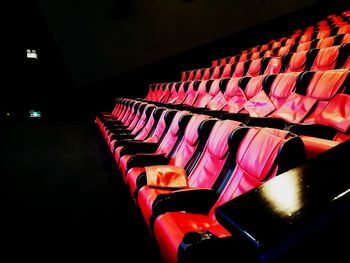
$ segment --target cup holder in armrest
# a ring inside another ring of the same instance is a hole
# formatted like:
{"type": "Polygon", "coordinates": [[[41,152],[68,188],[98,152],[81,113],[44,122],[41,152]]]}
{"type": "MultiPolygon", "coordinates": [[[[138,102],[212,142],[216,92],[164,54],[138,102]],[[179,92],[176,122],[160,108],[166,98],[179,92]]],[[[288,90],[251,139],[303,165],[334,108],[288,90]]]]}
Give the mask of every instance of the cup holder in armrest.
{"type": "Polygon", "coordinates": [[[189,232],[188,234],[187,232],[182,241],[182,243],[183,243],[187,245],[188,245],[200,242],[202,239],[203,238],[201,233],[197,232],[189,232]]]}
{"type": "Polygon", "coordinates": [[[206,240],[210,240],[213,239],[218,238],[217,236],[208,231],[199,231],[197,232],[190,232],[186,233],[182,241],[180,246],[185,247],[197,244],[206,240]]]}
{"type": "Polygon", "coordinates": [[[207,255],[206,251],[208,250],[208,246],[213,245],[217,242],[216,241],[220,240],[220,238],[208,231],[200,231],[196,232],[190,232],[186,233],[179,246],[178,251],[178,262],[194,262],[191,260],[187,260],[190,258],[194,259],[198,259],[198,256],[203,255],[207,255]]]}

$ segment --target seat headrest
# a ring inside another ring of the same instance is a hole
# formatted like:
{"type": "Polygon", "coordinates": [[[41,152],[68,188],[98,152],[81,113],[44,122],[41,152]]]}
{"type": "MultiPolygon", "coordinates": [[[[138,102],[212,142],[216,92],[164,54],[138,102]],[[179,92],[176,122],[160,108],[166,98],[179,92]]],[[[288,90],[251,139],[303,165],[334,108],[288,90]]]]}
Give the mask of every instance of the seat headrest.
{"type": "Polygon", "coordinates": [[[315,69],[319,69],[321,70],[325,68],[327,68],[326,69],[330,67],[334,68],[337,59],[339,54],[339,46],[334,46],[332,47],[320,49],[317,55],[314,63],[315,69]]]}
{"type": "Polygon", "coordinates": [[[199,135],[198,133],[199,129],[200,126],[203,121],[209,119],[210,117],[206,115],[197,115],[197,114],[193,116],[189,122],[186,128],[184,136],[187,144],[191,145],[191,146],[195,145],[198,141],[199,135]]]}
{"type": "Polygon", "coordinates": [[[179,129],[180,122],[183,116],[184,116],[190,112],[182,111],[178,111],[175,115],[169,128],[169,132],[174,136],[178,133],[179,129]]]}
{"type": "Polygon", "coordinates": [[[240,87],[239,84],[241,78],[231,78],[230,80],[229,78],[228,84],[227,82],[225,94],[227,97],[231,97],[234,96],[234,95],[240,87]]]}
{"type": "Polygon", "coordinates": [[[256,180],[261,182],[268,178],[272,172],[274,172],[278,168],[275,161],[278,155],[280,148],[286,140],[290,134],[288,131],[266,128],[259,128],[257,127],[249,129],[249,130],[242,141],[239,147],[236,158],[238,166],[248,175],[256,180]]]}
{"type": "Polygon", "coordinates": [[[245,94],[248,99],[254,96],[262,89],[263,85],[264,78],[267,77],[264,75],[259,75],[261,76],[252,77],[249,81],[244,91],[245,94]]]}
{"type": "Polygon", "coordinates": [[[321,100],[328,100],[334,96],[340,89],[343,85],[344,81],[345,81],[348,74],[348,70],[343,70],[330,70],[323,72],[317,71],[314,75],[307,89],[307,95],[314,98],[321,100]]]}
{"type": "Polygon", "coordinates": [[[271,86],[270,92],[273,96],[274,97],[279,99],[283,99],[287,98],[296,86],[296,81],[298,77],[299,73],[284,73],[286,74],[281,74],[277,75],[271,86]]]}
{"type": "Polygon", "coordinates": [[[295,72],[299,71],[303,71],[304,68],[306,64],[307,52],[308,51],[304,51],[302,52],[298,52],[293,54],[290,61],[289,62],[289,67],[290,71],[294,71],[295,72]]]}
{"type": "Polygon", "coordinates": [[[211,155],[218,159],[223,159],[226,155],[228,152],[229,147],[228,142],[229,137],[233,130],[237,129],[241,124],[242,123],[236,121],[230,120],[225,120],[221,121],[218,121],[214,126],[210,135],[208,139],[208,150],[211,155]]]}
{"type": "Polygon", "coordinates": [[[330,101],[320,114],[315,120],[316,123],[321,124],[332,127],[336,129],[345,133],[349,132],[350,124],[350,95],[346,94],[337,94],[334,98],[330,100],[330,101]]]}

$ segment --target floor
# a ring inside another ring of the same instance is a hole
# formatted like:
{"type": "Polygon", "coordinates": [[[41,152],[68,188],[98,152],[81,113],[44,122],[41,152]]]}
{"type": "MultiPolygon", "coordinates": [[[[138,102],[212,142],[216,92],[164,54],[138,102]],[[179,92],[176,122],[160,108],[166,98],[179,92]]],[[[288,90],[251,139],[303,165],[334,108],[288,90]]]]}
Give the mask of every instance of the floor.
{"type": "Polygon", "coordinates": [[[0,156],[1,168],[0,172],[2,201],[1,212],[0,242],[3,244],[0,250],[15,260],[20,259],[28,261],[30,259],[47,261],[51,259],[98,259],[108,258],[115,260],[126,257],[133,261],[152,262],[161,262],[157,248],[131,199],[126,187],[120,177],[103,141],[92,120],[84,121],[79,123],[56,121],[27,120],[19,122],[11,122],[1,125],[0,138],[0,156]],[[136,253],[129,254],[130,248],[136,253]]]}

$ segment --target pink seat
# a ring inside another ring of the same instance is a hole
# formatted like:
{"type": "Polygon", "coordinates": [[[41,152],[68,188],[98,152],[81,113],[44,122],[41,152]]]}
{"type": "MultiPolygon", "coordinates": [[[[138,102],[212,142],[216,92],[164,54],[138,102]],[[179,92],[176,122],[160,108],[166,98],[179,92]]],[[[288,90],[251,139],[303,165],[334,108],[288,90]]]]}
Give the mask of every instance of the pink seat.
{"type": "Polygon", "coordinates": [[[260,185],[278,174],[299,164],[305,160],[305,154],[303,145],[299,137],[293,137],[286,131],[263,128],[251,128],[246,131],[245,136],[236,132],[237,138],[232,137],[232,141],[239,141],[233,150],[236,151],[236,155],[232,162],[232,167],[226,174],[218,186],[219,192],[219,196],[209,209],[208,214],[197,214],[189,212],[167,212],[158,216],[155,220],[154,225],[154,234],[159,245],[162,257],[165,262],[176,262],[178,249],[186,233],[206,230],[220,238],[230,236],[230,233],[221,225],[216,221],[215,214],[215,208],[260,185]],[[288,165],[284,166],[283,161],[288,159],[288,165]],[[293,145],[290,149],[287,145],[293,145]],[[258,153],[255,149],[259,149],[258,153]]]}

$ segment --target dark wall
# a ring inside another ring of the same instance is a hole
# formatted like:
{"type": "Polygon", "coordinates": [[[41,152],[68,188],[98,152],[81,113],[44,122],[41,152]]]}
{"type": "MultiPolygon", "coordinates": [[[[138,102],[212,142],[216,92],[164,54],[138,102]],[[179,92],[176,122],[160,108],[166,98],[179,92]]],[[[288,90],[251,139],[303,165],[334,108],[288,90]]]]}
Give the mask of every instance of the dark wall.
{"type": "Polygon", "coordinates": [[[350,8],[350,2],[345,0],[339,0],[337,1],[320,1],[316,4],[306,8],[292,12],[288,14],[251,27],[227,36],[185,51],[181,53],[147,65],[113,77],[98,83],[95,87],[99,87],[103,91],[104,95],[99,102],[100,109],[108,110],[114,106],[114,97],[144,97],[148,91],[148,83],[179,81],[183,70],[193,69],[212,66],[210,60],[236,54],[242,49],[266,43],[269,40],[287,35],[296,29],[305,27],[323,19],[333,12],[339,12],[350,8]]]}
{"type": "Polygon", "coordinates": [[[59,115],[60,108],[65,109],[71,108],[74,99],[70,94],[74,93],[73,83],[69,73],[61,57],[54,40],[43,16],[35,0],[28,0],[24,1],[6,1],[2,7],[4,23],[2,29],[2,43],[5,47],[2,48],[2,59],[3,69],[0,99],[0,119],[7,118],[21,118],[28,117],[30,109],[40,110],[46,114],[53,115],[59,115]],[[27,49],[36,50],[39,59],[27,59],[27,49]]]}
{"type": "Polygon", "coordinates": [[[196,0],[192,1],[174,0],[78,0],[37,0],[44,14],[62,55],[77,85],[88,85],[131,70],[182,52],[186,50],[230,34],[316,3],[316,0],[214,0],[196,0]]]}
{"type": "Polygon", "coordinates": [[[257,1],[254,6],[248,1],[246,5],[240,0],[236,9],[231,6],[233,1],[221,1],[221,5],[213,5],[218,1],[198,0],[190,4],[184,4],[179,0],[169,0],[169,6],[162,1],[129,1],[130,5],[120,6],[121,1],[57,1],[29,0],[20,2],[8,1],[3,6],[5,14],[2,60],[4,65],[2,91],[0,98],[0,119],[8,112],[15,114],[27,114],[29,109],[40,109],[47,116],[78,118],[84,116],[91,116],[98,110],[110,110],[113,106],[115,97],[144,97],[147,91],[147,84],[154,82],[176,81],[180,79],[180,70],[209,66],[212,59],[237,53],[240,49],[263,43],[272,38],[284,35],[296,28],[308,25],[323,18],[332,11],[343,7],[347,1],[321,2],[293,12],[309,1],[288,1],[285,7],[275,1],[257,1]],[[27,48],[37,50],[39,60],[27,60],[26,55],[27,48]],[[261,11],[272,3],[276,3],[274,8],[269,8],[265,15],[261,11]],[[278,17],[263,23],[259,23],[272,17],[278,17]],[[118,7],[129,12],[120,13],[118,7]],[[280,13],[290,13],[279,18],[280,13]],[[230,30],[237,33],[229,35],[230,30]],[[235,16],[238,11],[240,16],[235,16]]]}

